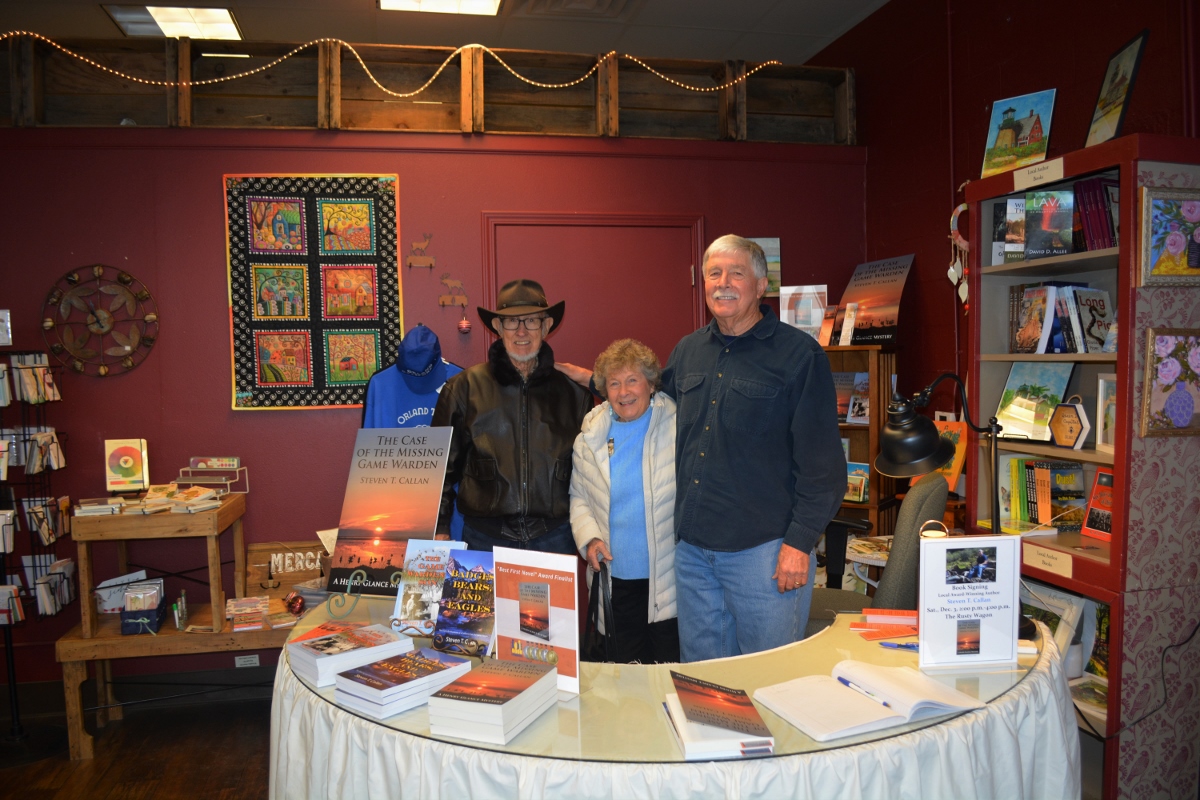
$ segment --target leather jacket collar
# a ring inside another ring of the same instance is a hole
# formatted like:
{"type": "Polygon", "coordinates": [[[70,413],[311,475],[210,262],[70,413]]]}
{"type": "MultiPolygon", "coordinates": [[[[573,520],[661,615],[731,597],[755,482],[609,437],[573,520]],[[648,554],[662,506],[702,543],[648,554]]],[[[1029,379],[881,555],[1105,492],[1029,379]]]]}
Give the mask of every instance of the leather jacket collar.
{"type": "MultiPolygon", "coordinates": [[[[490,347],[488,353],[489,364],[493,375],[497,382],[504,386],[519,385],[522,381],[521,375],[514,366],[505,349],[503,339],[497,339],[490,347]]],[[[537,383],[545,379],[554,372],[554,358],[553,351],[547,343],[543,342],[538,354],[538,363],[529,378],[528,383],[537,383]]]]}

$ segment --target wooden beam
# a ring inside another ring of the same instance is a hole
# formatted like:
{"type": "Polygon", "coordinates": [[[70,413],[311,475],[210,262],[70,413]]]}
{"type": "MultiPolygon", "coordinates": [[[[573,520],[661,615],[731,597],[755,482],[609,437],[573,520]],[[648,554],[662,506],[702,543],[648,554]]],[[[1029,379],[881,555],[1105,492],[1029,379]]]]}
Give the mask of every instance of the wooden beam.
{"type": "Polygon", "coordinates": [[[619,108],[618,59],[615,54],[611,54],[599,64],[596,75],[596,133],[601,136],[619,137],[619,108]]]}
{"type": "Polygon", "coordinates": [[[460,123],[460,130],[465,133],[483,132],[484,128],[483,49],[474,45],[463,48],[461,56],[460,123]]]}
{"type": "Polygon", "coordinates": [[[190,38],[182,37],[177,39],[170,38],[166,39],[166,80],[177,82],[177,86],[167,88],[168,127],[190,127],[192,123],[191,62],[191,49],[190,38]]]}
{"type": "Polygon", "coordinates": [[[336,41],[321,41],[318,46],[318,129],[341,129],[341,97],[342,93],[341,80],[341,43],[336,41]]]}
{"type": "Polygon", "coordinates": [[[720,94],[720,138],[726,140],[746,141],[747,137],[746,102],[746,82],[744,78],[746,71],[745,61],[725,61],[722,83],[737,82],[724,88],[720,94]]]}
{"type": "Polygon", "coordinates": [[[845,80],[835,88],[835,111],[834,115],[835,135],[835,144],[856,145],[856,115],[855,76],[852,68],[845,68],[845,80]]]}
{"type": "Polygon", "coordinates": [[[21,36],[13,40],[10,46],[10,90],[12,123],[14,127],[35,127],[42,119],[42,79],[41,63],[37,56],[35,39],[25,36],[21,36]]]}

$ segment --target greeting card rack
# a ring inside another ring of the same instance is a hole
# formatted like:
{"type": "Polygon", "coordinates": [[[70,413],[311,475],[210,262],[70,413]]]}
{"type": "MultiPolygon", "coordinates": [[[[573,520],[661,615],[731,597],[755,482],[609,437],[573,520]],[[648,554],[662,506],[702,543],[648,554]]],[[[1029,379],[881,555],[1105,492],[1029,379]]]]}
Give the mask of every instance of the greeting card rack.
{"type": "Polygon", "coordinates": [[[9,695],[11,728],[7,736],[0,738],[0,769],[33,762],[66,749],[65,737],[60,729],[38,727],[31,730],[21,723],[13,639],[14,626],[29,624],[31,611],[37,609],[36,580],[48,574],[50,566],[56,559],[56,540],[67,533],[68,519],[53,496],[50,473],[57,461],[50,459],[47,450],[66,441],[66,436],[47,425],[47,405],[60,399],[56,380],[62,368],[47,365],[45,355],[32,351],[9,351],[6,391],[0,393],[7,402],[0,407],[0,428],[9,443],[9,462],[4,481],[0,481],[0,510],[12,510],[12,535],[3,539],[12,542],[11,552],[0,552],[0,582],[23,587],[9,602],[3,633],[9,695]],[[36,433],[55,432],[54,444],[42,440],[36,433]]]}

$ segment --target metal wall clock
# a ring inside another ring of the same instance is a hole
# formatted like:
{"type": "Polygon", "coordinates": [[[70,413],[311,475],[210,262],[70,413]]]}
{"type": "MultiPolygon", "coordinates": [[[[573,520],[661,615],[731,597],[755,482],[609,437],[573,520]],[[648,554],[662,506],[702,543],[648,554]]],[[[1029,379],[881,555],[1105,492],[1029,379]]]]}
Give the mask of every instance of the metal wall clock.
{"type": "Polygon", "coordinates": [[[157,339],[159,323],[156,303],[145,285],[128,273],[111,266],[96,265],[91,267],[69,272],[57,281],[47,296],[42,326],[47,344],[58,360],[78,373],[103,377],[129,371],[145,359],[157,339]]]}

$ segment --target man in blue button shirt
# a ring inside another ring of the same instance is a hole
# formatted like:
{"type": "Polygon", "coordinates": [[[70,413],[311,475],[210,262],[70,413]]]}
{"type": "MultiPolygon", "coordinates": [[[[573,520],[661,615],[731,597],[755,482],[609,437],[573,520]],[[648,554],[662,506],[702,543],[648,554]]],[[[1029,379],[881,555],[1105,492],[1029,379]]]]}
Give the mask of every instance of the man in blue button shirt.
{"type": "MultiPolygon", "coordinates": [[[[815,569],[814,546],[844,498],[846,473],[836,414],[836,396],[827,355],[811,336],[780,322],[768,305],[759,304],[768,284],[765,254],[756,243],[731,234],[715,240],[704,254],[704,295],[714,321],[680,340],[662,375],[662,389],[677,402],[676,584],[682,661],[695,661],[761,651],[799,640],[807,624],[815,569]]],[[[564,363],[559,369],[586,382],[587,373],[564,363]]]]}

